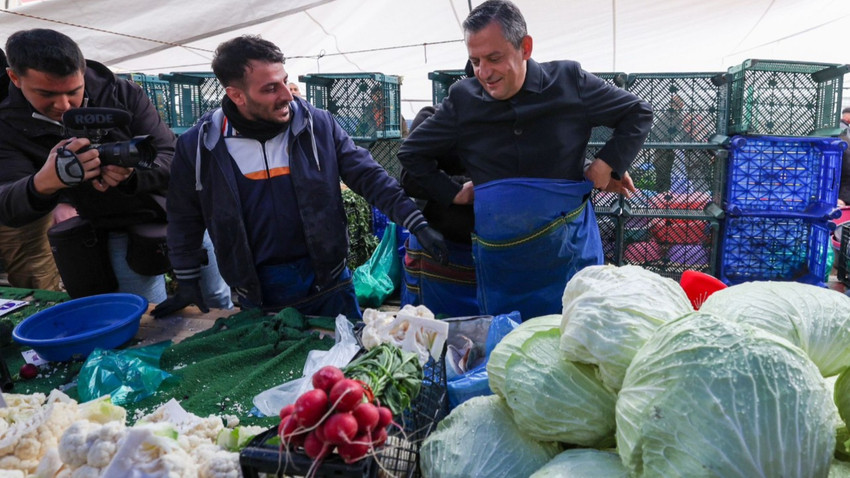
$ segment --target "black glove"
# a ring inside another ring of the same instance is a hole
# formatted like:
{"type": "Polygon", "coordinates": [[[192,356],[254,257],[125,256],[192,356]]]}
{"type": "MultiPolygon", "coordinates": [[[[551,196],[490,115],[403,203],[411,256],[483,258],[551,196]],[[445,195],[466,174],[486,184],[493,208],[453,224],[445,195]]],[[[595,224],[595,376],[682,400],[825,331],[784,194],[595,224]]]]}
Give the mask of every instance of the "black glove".
{"type": "Polygon", "coordinates": [[[152,310],[151,315],[155,318],[161,318],[182,309],[187,306],[193,304],[197,306],[202,312],[207,313],[209,310],[204,301],[200,286],[199,279],[189,279],[177,280],[178,287],[175,295],[159,304],[152,310]]]}
{"type": "Polygon", "coordinates": [[[449,261],[449,253],[443,235],[431,227],[426,225],[414,232],[416,238],[425,250],[442,265],[447,265],[449,261]]]}

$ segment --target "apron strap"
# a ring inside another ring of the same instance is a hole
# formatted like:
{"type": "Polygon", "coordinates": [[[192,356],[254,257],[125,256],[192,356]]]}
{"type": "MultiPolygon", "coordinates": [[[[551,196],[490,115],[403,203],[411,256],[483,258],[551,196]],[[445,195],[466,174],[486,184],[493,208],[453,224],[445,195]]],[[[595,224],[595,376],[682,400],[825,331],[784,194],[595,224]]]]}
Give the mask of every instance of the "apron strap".
{"type": "Polygon", "coordinates": [[[585,199],[580,206],[566,214],[557,218],[542,228],[532,232],[528,235],[507,241],[489,241],[481,238],[473,233],[472,240],[485,247],[490,248],[502,248],[513,247],[528,242],[545,235],[551,231],[563,225],[576,219],[585,210],[589,200],[585,199]]]}

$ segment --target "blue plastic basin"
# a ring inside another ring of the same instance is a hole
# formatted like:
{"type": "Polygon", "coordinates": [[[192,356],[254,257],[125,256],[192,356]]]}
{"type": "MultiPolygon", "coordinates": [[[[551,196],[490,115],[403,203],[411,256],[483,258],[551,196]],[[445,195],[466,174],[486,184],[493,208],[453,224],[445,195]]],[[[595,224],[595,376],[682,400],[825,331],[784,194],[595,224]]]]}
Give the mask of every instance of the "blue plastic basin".
{"type": "Polygon", "coordinates": [[[147,310],[148,302],[144,297],[135,294],[119,293],[112,293],[81,298],[62,303],[36,313],[20,322],[13,330],[13,337],[16,342],[31,347],[43,359],[55,362],[84,359],[96,348],[111,349],[122,345],[134,337],[139,328],[141,316],[147,310]]]}

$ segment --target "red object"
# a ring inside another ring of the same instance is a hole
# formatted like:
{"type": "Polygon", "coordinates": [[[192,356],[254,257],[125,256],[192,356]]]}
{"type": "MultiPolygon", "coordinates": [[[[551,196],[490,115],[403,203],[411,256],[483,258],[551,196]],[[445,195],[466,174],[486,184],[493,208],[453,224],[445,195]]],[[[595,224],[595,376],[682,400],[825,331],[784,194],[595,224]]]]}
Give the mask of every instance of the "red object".
{"type": "Polygon", "coordinates": [[[37,376],[39,371],[37,366],[33,364],[29,363],[25,363],[21,368],[19,372],[20,377],[24,379],[32,379],[37,376]]]}
{"type": "Polygon", "coordinates": [[[710,275],[694,270],[685,270],[680,279],[680,284],[695,309],[698,310],[700,307],[711,294],[728,286],[721,281],[710,275]]]}

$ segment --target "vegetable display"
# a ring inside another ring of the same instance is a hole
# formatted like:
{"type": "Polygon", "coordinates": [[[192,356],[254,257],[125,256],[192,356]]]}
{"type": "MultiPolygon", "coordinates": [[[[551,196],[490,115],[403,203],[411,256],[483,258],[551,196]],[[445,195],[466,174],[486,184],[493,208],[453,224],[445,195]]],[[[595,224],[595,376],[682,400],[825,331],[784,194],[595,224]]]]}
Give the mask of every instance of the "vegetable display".
{"type": "Polygon", "coordinates": [[[364,382],[380,404],[389,408],[393,415],[397,415],[409,407],[415,397],[419,394],[422,384],[423,370],[417,354],[406,352],[391,344],[384,343],[377,346],[351,361],[343,370],[344,376],[364,382]]]}
{"type": "Polygon", "coordinates": [[[850,297],[832,290],[802,283],[762,281],[738,284],[712,294],[699,309],[729,320],[744,322],[780,336],[803,349],[811,360],[816,364],[824,377],[836,375],[850,364],[850,297]]]}
{"type": "Polygon", "coordinates": [[[830,392],[815,366],[801,349],[780,337],[751,326],[726,320],[700,310],[660,327],[636,355],[628,370],[616,404],[617,446],[623,462],[634,476],[753,477],[817,478],[827,476],[835,444],[835,410],[830,392]]]}
{"type": "Polygon", "coordinates": [[[606,265],[587,267],[576,273],[566,286],[563,296],[563,310],[561,348],[568,360],[598,365],[603,383],[615,391],[619,389],[628,366],[637,351],[659,326],[692,311],[693,307],[684,291],[675,281],[637,266],[627,266],[619,267],[606,265]]]}
{"type": "Polygon", "coordinates": [[[530,437],[517,428],[510,411],[503,398],[496,395],[474,397],[462,403],[437,425],[437,429],[425,439],[420,448],[420,456],[422,476],[430,478],[484,477],[493,478],[513,478],[530,476],[560,452],[560,446],[550,442],[541,442],[530,437]]]}
{"type": "Polygon", "coordinates": [[[585,446],[614,446],[614,439],[616,394],[602,384],[597,375],[597,366],[573,362],[565,359],[558,348],[560,333],[558,328],[535,333],[523,342],[519,350],[507,361],[504,388],[504,395],[518,428],[534,439],[585,446]]]}
{"type": "Polygon", "coordinates": [[[600,477],[611,478],[628,478],[628,471],[623,465],[618,455],[613,452],[594,449],[572,449],[562,452],[530,476],[529,478],[596,478],[600,477]]]}
{"type": "MultiPolygon", "coordinates": [[[[389,408],[379,405],[370,385],[362,381],[346,377],[341,369],[333,366],[325,366],[314,373],[311,379],[314,388],[300,395],[295,402],[282,408],[280,412],[281,421],[278,428],[282,452],[289,453],[301,450],[313,460],[306,476],[314,476],[324,459],[334,453],[338,454],[346,464],[357,462],[384,445],[388,437],[387,427],[392,424],[393,414],[389,408]]],[[[396,370],[391,358],[384,357],[381,353],[383,346],[379,346],[370,359],[392,367],[384,371],[396,370]]],[[[408,356],[417,366],[419,361],[413,353],[408,356]]],[[[396,355],[392,350],[383,351],[392,357],[396,355]]],[[[394,378],[402,379],[399,371],[394,378]]],[[[386,386],[390,381],[380,381],[386,386]]],[[[388,347],[398,350],[395,346],[388,347]]]]}

